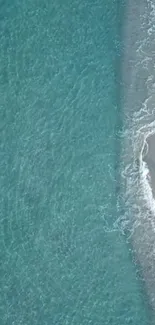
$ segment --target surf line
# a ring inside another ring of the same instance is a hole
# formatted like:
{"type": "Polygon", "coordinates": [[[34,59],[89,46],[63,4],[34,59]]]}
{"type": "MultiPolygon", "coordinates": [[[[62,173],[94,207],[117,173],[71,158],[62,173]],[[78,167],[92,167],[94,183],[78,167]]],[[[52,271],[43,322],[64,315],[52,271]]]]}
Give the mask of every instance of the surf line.
{"type": "Polygon", "coordinates": [[[152,132],[146,132],[142,148],[140,152],[138,166],[139,164],[139,190],[137,187],[137,193],[133,193],[135,196],[135,201],[139,211],[138,217],[135,213],[136,225],[132,237],[132,242],[135,253],[138,259],[141,266],[147,294],[149,299],[150,305],[155,313],[155,199],[153,191],[153,186],[155,192],[155,161],[153,161],[153,157],[155,160],[155,150],[153,152],[153,148],[155,149],[155,133],[153,129],[152,132]]]}

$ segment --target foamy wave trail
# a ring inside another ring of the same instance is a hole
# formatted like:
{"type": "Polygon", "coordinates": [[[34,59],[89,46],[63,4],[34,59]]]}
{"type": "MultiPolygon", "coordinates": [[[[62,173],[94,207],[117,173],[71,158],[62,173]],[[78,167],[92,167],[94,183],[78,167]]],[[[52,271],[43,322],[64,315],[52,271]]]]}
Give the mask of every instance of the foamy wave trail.
{"type": "MultiPolygon", "coordinates": [[[[142,192],[144,196],[144,199],[148,208],[149,208],[152,213],[153,216],[155,217],[155,199],[154,199],[152,190],[151,185],[151,178],[150,174],[149,169],[146,162],[144,161],[143,160],[143,154],[144,146],[140,156],[140,174],[141,186],[142,192]]],[[[155,230],[155,218],[153,218],[152,219],[152,225],[154,228],[155,230]]],[[[148,146],[146,141],[145,143],[144,141],[144,145],[148,146]]]]}
{"type": "Polygon", "coordinates": [[[121,162],[122,178],[122,189],[123,203],[125,207],[125,211],[120,223],[122,227],[128,228],[135,252],[142,267],[148,294],[152,305],[155,310],[155,202],[150,185],[149,172],[147,165],[143,160],[144,153],[147,148],[146,140],[148,136],[155,132],[155,61],[155,5],[153,1],[145,0],[139,1],[129,1],[126,10],[125,24],[123,31],[124,42],[123,44],[124,50],[122,62],[122,97],[123,117],[124,125],[122,135],[122,157],[121,162]]]}

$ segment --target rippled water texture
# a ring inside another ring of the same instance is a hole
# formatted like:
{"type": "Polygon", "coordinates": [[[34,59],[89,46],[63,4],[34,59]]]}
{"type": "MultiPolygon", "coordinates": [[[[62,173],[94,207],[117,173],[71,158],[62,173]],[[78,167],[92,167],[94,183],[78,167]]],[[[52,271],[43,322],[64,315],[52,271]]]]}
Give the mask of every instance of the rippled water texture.
{"type": "Polygon", "coordinates": [[[132,260],[132,255],[123,233],[117,206],[120,187],[120,146],[119,135],[123,124],[120,100],[119,78],[120,74],[120,26],[124,8],[115,1],[38,1],[7,1],[0,2],[0,128],[1,132],[0,149],[0,284],[0,325],[7,325],[88,325],[122,325],[131,324],[150,325],[148,303],[136,266],[132,260]]]}

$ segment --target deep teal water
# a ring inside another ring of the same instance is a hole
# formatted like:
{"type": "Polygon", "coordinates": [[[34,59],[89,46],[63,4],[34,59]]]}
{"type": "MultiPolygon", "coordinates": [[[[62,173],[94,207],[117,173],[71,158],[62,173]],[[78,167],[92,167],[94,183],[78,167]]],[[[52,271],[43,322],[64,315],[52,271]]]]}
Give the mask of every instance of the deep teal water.
{"type": "Polygon", "coordinates": [[[0,126],[1,133],[0,152],[0,198],[1,202],[0,217],[0,324],[29,325],[57,324],[62,325],[90,324],[97,325],[150,324],[146,298],[124,236],[114,226],[118,216],[116,206],[119,183],[119,139],[118,134],[122,127],[119,96],[120,28],[123,5],[113,1],[52,1],[15,1],[0,2],[0,126]]]}

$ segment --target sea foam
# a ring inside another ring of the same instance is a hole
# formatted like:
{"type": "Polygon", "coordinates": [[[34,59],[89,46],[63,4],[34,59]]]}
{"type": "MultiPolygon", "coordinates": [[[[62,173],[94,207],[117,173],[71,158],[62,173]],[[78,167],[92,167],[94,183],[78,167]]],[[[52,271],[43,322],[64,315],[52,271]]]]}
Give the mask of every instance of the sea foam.
{"type": "Polygon", "coordinates": [[[151,179],[149,169],[144,159],[144,155],[148,152],[147,139],[150,135],[155,133],[155,45],[154,41],[155,37],[155,6],[152,1],[146,0],[142,0],[140,5],[130,1],[127,6],[126,13],[124,31],[123,29],[124,47],[122,62],[122,98],[123,120],[122,139],[121,162],[121,188],[118,206],[121,212],[118,222],[122,231],[127,230],[134,250],[138,260],[140,262],[149,298],[154,310],[155,308],[155,214],[155,201],[151,186],[151,179]]]}

